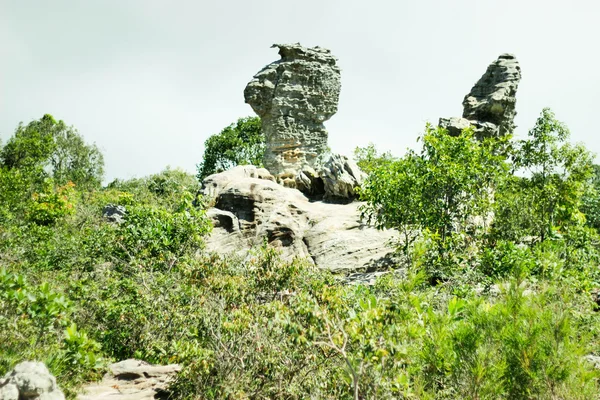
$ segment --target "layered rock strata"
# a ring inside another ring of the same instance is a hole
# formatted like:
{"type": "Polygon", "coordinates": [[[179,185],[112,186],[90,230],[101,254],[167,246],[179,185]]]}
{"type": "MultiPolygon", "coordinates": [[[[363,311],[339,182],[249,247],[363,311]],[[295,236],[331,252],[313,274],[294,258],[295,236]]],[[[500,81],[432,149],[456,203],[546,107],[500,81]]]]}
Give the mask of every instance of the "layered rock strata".
{"type": "Polygon", "coordinates": [[[319,156],[326,152],[328,134],[323,124],[337,112],[341,84],[340,71],[335,57],[331,55],[330,51],[319,47],[307,48],[297,44],[276,44],[272,46],[278,48],[281,59],[268,65],[255,75],[245,88],[244,94],[245,100],[261,118],[263,132],[266,139],[266,148],[264,158],[264,165],[274,176],[278,182],[288,187],[300,188],[307,192],[314,192],[312,179],[317,177],[317,165],[319,156]]]}
{"type": "Polygon", "coordinates": [[[279,249],[285,258],[305,257],[321,268],[341,272],[385,270],[393,264],[394,242],[399,238],[395,230],[378,230],[361,222],[359,208],[362,203],[338,204],[312,202],[298,190],[281,186],[275,182],[272,176],[265,175],[261,169],[251,166],[239,166],[222,173],[209,176],[203,182],[203,194],[208,202],[214,206],[206,212],[213,220],[214,228],[207,242],[207,249],[221,254],[234,253],[244,256],[250,248],[262,245],[265,238],[270,245],[279,249]]]}
{"type": "Polygon", "coordinates": [[[512,134],[515,128],[514,119],[516,115],[516,94],[521,77],[521,67],[513,54],[502,54],[498,59],[488,66],[487,70],[463,100],[463,113],[462,118],[440,118],[439,125],[447,129],[450,134],[457,135],[466,127],[473,126],[477,137],[494,137],[512,134]]]}

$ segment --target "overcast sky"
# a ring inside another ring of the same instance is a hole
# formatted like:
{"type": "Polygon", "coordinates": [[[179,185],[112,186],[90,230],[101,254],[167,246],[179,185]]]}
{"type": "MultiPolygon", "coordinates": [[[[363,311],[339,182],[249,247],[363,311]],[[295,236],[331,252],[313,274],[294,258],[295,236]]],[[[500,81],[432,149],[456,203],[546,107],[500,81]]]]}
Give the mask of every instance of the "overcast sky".
{"type": "Polygon", "coordinates": [[[463,97],[497,56],[505,52],[515,53],[520,62],[523,76],[517,95],[517,136],[526,135],[543,107],[549,106],[571,130],[573,141],[582,142],[595,153],[600,153],[598,118],[600,106],[600,2],[593,0],[437,0],[293,0],[186,0],[0,0],[0,137],[4,143],[21,120],[26,123],[47,113],[76,127],[88,142],[95,142],[105,155],[107,181],[159,172],[169,165],[193,172],[201,158],[205,139],[241,117],[255,114],[242,98],[245,85],[263,66],[279,58],[273,43],[299,42],[304,45],[328,47],[338,59],[342,72],[342,87],[339,111],[326,123],[330,137],[330,147],[336,152],[351,155],[354,148],[371,142],[398,155],[414,145],[426,122],[436,122],[440,116],[461,116],[463,97]]]}

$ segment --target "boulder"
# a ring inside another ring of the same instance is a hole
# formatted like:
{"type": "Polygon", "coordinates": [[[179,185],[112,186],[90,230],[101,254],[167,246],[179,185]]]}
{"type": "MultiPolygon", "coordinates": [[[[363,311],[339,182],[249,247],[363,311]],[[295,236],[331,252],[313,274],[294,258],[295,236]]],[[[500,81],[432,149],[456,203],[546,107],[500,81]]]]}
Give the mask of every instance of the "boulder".
{"type": "Polygon", "coordinates": [[[0,379],[0,399],[5,400],[64,400],[65,396],[58,386],[55,377],[51,374],[43,362],[37,362],[26,361],[19,364],[11,371],[6,374],[3,379],[0,379]]]}
{"type": "Polygon", "coordinates": [[[311,183],[310,175],[300,173],[304,170],[315,170],[318,157],[326,152],[328,135],[323,124],[337,112],[341,84],[340,73],[336,58],[332,56],[329,50],[318,47],[307,48],[297,44],[276,44],[272,46],[278,48],[281,59],[266,66],[247,84],[244,93],[245,100],[261,118],[262,128],[266,141],[264,165],[275,177],[277,181],[285,186],[294,188],[298,187],[310,192],[315,190],[305,187],[311,183]]]}
{"type": "Polygon", "coordinates": [[[133,359],[129,359],[109,365],[109,371],[100,382],[90,384],[85,386],[77,397],[78,400],[98,400],[107,399],[140,400],[152,400],[158,398],[170,398],[166,390],[168,385],[175,375],[181,368],[178,364],[166,365],[153,365],[143,361],[133,359]]]}
{"type": "Polygon", "coordinates": [[[103,217],[110,222],[117,223],[122,223],[126,214],[126,210],[124,206],[118,205],[109,204],[103,207],[103,217]]]}
{"type": "Polygon", "coordinates": [[[221,173],[228,176],[209,176],[203,182],[203,192],[211,198],[212,207],[206,212],[213,220],[214,228],[207,241],[207,249],[221,254],[232,253],[243,255],[251,248],[262,245],[264,240],[281,251],[285,258],[304,257],[324,269],[347,272],[386,269],[392,266],[393,241],[399,236],[395,230],[378,230],[360,221],[359,201],[349,204],[333,204],[310,200],[298,190],[281,186],[269,179],[248,177],[236,170],[244,167],[236,167],[232,170],[221,173]]]}
{"type": "Polygon", "coordinates": [[[366,176],[358,167],[355,163],[344,156],[337,154],[329,154],[324,160],[322,167],[320,169],[320,175],[324,185],[325,200],[336,200],[347,201],[356,198],[356,190],[363,182],[366,176]]]}

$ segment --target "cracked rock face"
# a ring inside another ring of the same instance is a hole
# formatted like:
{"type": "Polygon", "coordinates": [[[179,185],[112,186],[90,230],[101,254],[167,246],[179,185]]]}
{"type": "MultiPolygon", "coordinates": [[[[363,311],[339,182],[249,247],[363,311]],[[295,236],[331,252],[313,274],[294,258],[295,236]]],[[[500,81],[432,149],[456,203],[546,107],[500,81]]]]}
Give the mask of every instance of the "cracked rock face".
{"type": "Polygon", "coordinates": [[[321,176],[324,184],[325,200],[351,200],[357,198],[356,190],[362,183],[366,177],[356,164],[345,156],[337,154],[329,154],[325,159],[321,171],[321,176]]]}
{"type": "Polygon", "coordinates": [[[261,118],[263,132],[267,141],[263,165],[285,186],[296,188],[300,182],[306,182],[306,177],[297,178],[303,170],[310,171],[316,170],[317,157],[326,152],[328,135],[323,123],[332,117],[337,111],[341,85],[340,70],[329,50],[318,47],[306,48],[298,44],[276,44],[272,46],[278,48],[281,59],[268,65],[255,75],[246,87],[244,92],[245,100],[261,118]]]}
{"type": "Polygon", "coordinates": [[[447,128],[450,134],[456,135],[460,133],[462,129],[471,125],[475,127],[475,132],[478,137],[502,136],[513,133],[515,128],[514,121],[516,114],[516,94],[521,77],[521,69],[514,55],[508,54],[502,54],[499,58],[489,65],[486,72],[473,87],[463,100],[464,109],[462,118],[440,118],[440,126],[447,128]]]}

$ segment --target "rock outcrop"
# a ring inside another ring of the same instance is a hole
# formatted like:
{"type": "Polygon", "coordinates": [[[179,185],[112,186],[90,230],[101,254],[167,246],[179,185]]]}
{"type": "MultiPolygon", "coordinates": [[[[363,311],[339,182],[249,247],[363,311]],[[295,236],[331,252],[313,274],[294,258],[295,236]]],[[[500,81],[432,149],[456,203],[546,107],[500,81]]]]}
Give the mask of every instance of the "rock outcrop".
{"type": "Polygon", "coordinates": [[[458,135],[465,127],[474,126],[477,137],[492,137],[512,134],[515,128],[514,121],[516,114],[516,94],[521,77],[521,70],[519,64],[514,55],[508,54],[502,54],[497,60],[490,64],[485,73],[466,96],[463,101],[463,113],[462,118],[440,118],[439,125],[447,129],[450,134],[458,135]]]}
{"type": "Polygon", "coordinates": [[[125,207],[120,205],[109,204],[103,207],[103,216],[106,220],[110,222],[119,224],[123,222],[126,215],[126,211],[125,207]]]}
{"type": "Polygon", "coordinates": [[[109,366],[109,371],[104,377],[102,381],[85,386],[77,397],[78,400],[101,400],[105,399],[128,400],[153,400],[159,398],[169,398],[166,388],[175,374],[181,370],[180,366],[176,364],[163,366],[155,366],[140,360],[129,359],[113,364],[109,366]]]}
{"type": "Polygon", "coordinates": [[[356,190],[362,183],[366,176],[358,167],[355,163],[344,156],[337,154],[329,154],[324,159],[323,164],[320,169],[320,176],[323,182],[325,197],[326,200],[338,200],[345,201],[354,199],[356,196],[356,190]]]}
{"type": "Polygon", "coordinates": [[[275,44],[282,59],[268,65],[255,75],[245,88],[244,94],[245,100],[261,118],[263,131],[266,139],[266,147],[264,162],[266,169],[274,175],[278,182],[287,187],[298,188],[309,193],[314,191],[312,179],[317,177],[315,172],[319,156],[326,152],[328,135],[323,123],[332,117],[337,111],[341,85],[340,74],[336,58],[327,50],[319,47],[309,48],[303,47],[299,44],[275,44]]]}
{"type": "Polygon", "coordinates": [[[392,230],[379,231],[360,222],[359,202],[348,204],[332,204],[320,202],[311,202],[298,190],[284,187],[274,182],[270,176],[256,174],[260,169],[250,166],[239,166],[230,170],[207,177],[203,182],[203,194],[210,204],[215,205],[206,212],[214,221],[214,229],[207,241],[207,249],[222,254],[230,253],[245,254],[249,248],[262,245],[264,239],[277,248],[288,258],[299,256],[311,260],[320,268],[344,272],[381,270],[390,266],[393,262],[391,255],[394,249],[390,242],[397,239],[397,232],[392,230]]]}
{"type": "Polygon", "coordinates": [[[65,396],[58,386],[55,377],[51,375],[44,363],[27,361],[19,364],[11,371],[6,374],[3,379],[0,379],[0,400],[64,400],[65,396]]]}

